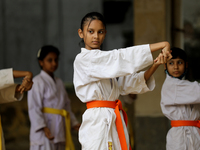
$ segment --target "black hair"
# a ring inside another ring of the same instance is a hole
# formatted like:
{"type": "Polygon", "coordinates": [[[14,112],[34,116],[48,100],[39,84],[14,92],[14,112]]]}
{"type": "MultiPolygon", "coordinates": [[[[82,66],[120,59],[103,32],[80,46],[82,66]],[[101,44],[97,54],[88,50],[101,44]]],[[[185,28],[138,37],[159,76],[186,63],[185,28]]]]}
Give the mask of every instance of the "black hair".
{"type": "Polygon", "coordinates": [[[95,12],[91,12],[87,14],[82,18],[81,23],[80,29],[83,30],[84,25],[89,21],[91,22],[93,20],[100,20],[103,24],[105,27],[106,29],[106,22],[104,17],[101,13],[95,12]]]}
{"type": "MultiPolygon", "coordinates": [[[[40,48],[42,49],[39,49],[37,56],[38,61],[41,60],[41,61],[51,52],[55,53],[59,58],[60,52],[61,51],[57,50],[59,49],[51,45],[45,45],[40,48]]],[[[41,65],[40,68],[42,69],[41,65]]]]}
{"type": "Polygon", "coordinates": [[[57,50],[59,49],[51,45],[46,45],[42,47],[41,48],[38,52],[37,58],[38,60],[42,60],[51,52],[57,53],[56,54],[59,58],[60,52],[61,51],[57,50]]]}
{"type": "MultiPolygon", "coordinates": [[[[97,12],[91,12],[87,14],[82,18],[80,28],[83,32],[84,25],[88,24],[86,23],[89,22],[88,27],[92,21],[95,20],[100,20],[103,24],[105,27],[106,30],[106,22],[104,17],[101,13],[97,12]]],[[[83,45],[84,45],[84,43],[83,38],[79,44],[80,46],[83,45]]]]}
{"type": "Polygon", "coordinates": [[[187,56],[185,51],[179,48],[175,47],[171,48],[172,52],[171,51],[172,59],[175,59],[179,57],[179,58],[184,60],[185,64],[187,61],[187,56]]]}

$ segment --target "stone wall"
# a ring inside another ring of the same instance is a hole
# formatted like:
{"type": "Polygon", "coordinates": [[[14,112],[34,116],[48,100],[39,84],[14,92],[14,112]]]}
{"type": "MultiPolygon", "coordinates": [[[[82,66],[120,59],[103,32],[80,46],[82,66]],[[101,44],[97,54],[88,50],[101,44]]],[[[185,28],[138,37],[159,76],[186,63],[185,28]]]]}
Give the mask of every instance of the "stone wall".
{"type": "MultiPolygon", "coordinates": [[[[160,104],[161,94],[161,88],[165,78],[164,67],[160,65],[154,74],[156,85],[155,89],[151,92],[139,95],[136,101],[134,106],[135,114],[135,150],[164,150],[166,142],[166,134],[170,126],[169,125],[168,120],[163,115],[161,111],[160,104]]],[[[134,44],[150,43],[154,43],[164,41],[170,41],[170,37],[168,37],[168,33],[170,26],[169,22],[170,18],[168,18],[170,11],[169,7],[170,7],[169,1],[165,0],[134,0],[134,44]]],[[[155,59],[160,52],[153,52],[153,58],[155,59]]]]}

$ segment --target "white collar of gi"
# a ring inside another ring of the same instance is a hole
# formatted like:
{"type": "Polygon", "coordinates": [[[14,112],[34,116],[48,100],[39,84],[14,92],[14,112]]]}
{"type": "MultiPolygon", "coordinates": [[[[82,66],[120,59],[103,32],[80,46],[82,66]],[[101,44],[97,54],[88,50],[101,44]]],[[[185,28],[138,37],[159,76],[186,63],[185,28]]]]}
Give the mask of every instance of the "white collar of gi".
{"type": "Polygon", "coordinates": [[[45,81],[49,81],[46,83],[51,86],[51,88],[55,91],[57,91],[56,80],[55,76],[54,79],[55,77],[55,82],[53,79],[50,75],[45,72],[46,71],[41,70],[40,74],[42,77],[42,79],[43,77],[45,81]]]}
{"type": "MultiPolygon", "coordinates": [[[[87,52],[92,51],[85,48],[81,48],[81,52],[87,52]]],[[[95,50],[100,50],[98,49],[92,49],[95,50]]]]}
{"type": "MultiPolygon", "coordinates": [[[[42,69],[41,71],[41,75],[48,79],[49,80],[54,82],[53,78],[48,74],[44,71],[42,69]]],[[[55,80],[55,77],[54,78],[55,80]]]]}

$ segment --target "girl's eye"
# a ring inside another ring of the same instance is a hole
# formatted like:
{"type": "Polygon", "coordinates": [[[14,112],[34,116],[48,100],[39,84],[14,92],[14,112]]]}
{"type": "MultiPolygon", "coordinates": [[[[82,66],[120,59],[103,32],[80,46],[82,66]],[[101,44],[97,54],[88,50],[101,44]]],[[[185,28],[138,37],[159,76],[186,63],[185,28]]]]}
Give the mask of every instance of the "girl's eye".
{"type": "Polygon", "coordinates": [[[173,62],[169,62],[170,66],[171,65],[175,64],[173,62]]]}
{"type": "Polygon", "coordinates": [[[52,59],[48,59],[47,61],[51,63],[52,61],[52,59]]]}
{"type": "Polygon", "coordinates": [[[90,30],[87,32],[92,33],[94,32],[90,30]]]}
{"type": "Polygon", "coordinates": [[[181,61],[179,61],[178,64],[183,64],[183,62],[181,61]]]}
{"type": "Polygon", "coordinates": [[[100,35],[101,34],[105,33],[103,31],[99,31],[100,35]]]}

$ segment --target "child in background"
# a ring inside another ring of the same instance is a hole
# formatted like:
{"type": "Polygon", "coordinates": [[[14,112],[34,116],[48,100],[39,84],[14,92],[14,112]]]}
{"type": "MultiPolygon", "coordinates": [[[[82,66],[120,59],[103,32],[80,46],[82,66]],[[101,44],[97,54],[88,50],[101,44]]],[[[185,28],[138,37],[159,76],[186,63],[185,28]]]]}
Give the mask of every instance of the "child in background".
{"type": "MultiPolygon", "coordinates": [[[[21,100],[23,97],[23,93],[26,91],[30,90],[32,86],[33,82],[32,81],[32,73],[28,71],[20,71],[14,70],[11,68],[9,69],[4,69],[0,70],[0,103],[7,103],[21,100]],[[14,78],[22,78],[20,77],[24,77],[24,78],[21,85],[17,84],[14,84],[14,78]]],[[[0,148],[1,150],[5,150],[5,145],[4,140],[3,133],[1,125],[1,116],[0,119],[0,148]]]]}
{"type": "Polygon", "coordinates": [[[172,128],[168,132],[166,139],[166,150],[199,150],[200,148],[200,90],[200,84],[197,82],[192,82],[183,79],[186,73],[188,67],[187,58],[185,51],[179,48],[172,48],[172,59],[166,63],[165,68],[166,74],[166,78],[164,83],[162,87],[161,96],[161,106],[163,114],[170,120],[171,120],[171,124],[172,128]]]}
{"type": "Polygon", "coordinates": [[[29,115],[31,123],[30,138],[30,150],[64,150],[66,146],[71,146],[65,141],[70,140],[72,148],[73,145],[71,137],[70,126],[65,123],[67,119],[61,116],[65,110],[69,112],[70,116],[71,124],[73,128],[78,130],[79,124],[75,116],[71,110],[70,101],[67,93],[63,83],[61,79],[54,76],[54,72],[55,72],[58,66],[59,54],[60,54],[59,50],[55,47],[50,45],[46,45],[41,48],[38,52],[37,56],[41,70],[40,74],[39,74],[33,78],[34,84],[32,90],[28,92],[28,99],[29,115]],[[53,112],[47,112],[44,110],[49,110],[53,112]],[[70,137],[66,138],[66,134],[70,136],[70,137]],[[66,132],[66,126],[68,126],[67,130],[66,132]]]}
{"type": "Polygon", "coordinates": [[[106,34],[106,26],[104,18],[99,12],[92,12],[84,16],[81,22],[81,26],[78,33],[84,44],[84,48],[81,48],[81,52],[76,57],[74,63],[74,83],[76,94],[82,102],[87,103],[87,110],[83,113],[82,123],[79,132],[79,139],[83,150],[102,150],[104,149],[127,150],[129,146],[129,139],[126,124],[126,114],[121,112],[122,108],[121,102],[118,99],[119,95],[135,94],[144,93],[153,90],[154,86],[154,80],[151,76],[155,68],[154,67],[145,72],[135,73],[152,64],[153,61],[151,52],[157,51],[162,49],[164,61],[165,62],[171,58],[170,50],[170,46],[168,42],[163,42],[130,47],[122,49],[110,51],[101,51],[100,49],[106,34]]]}

